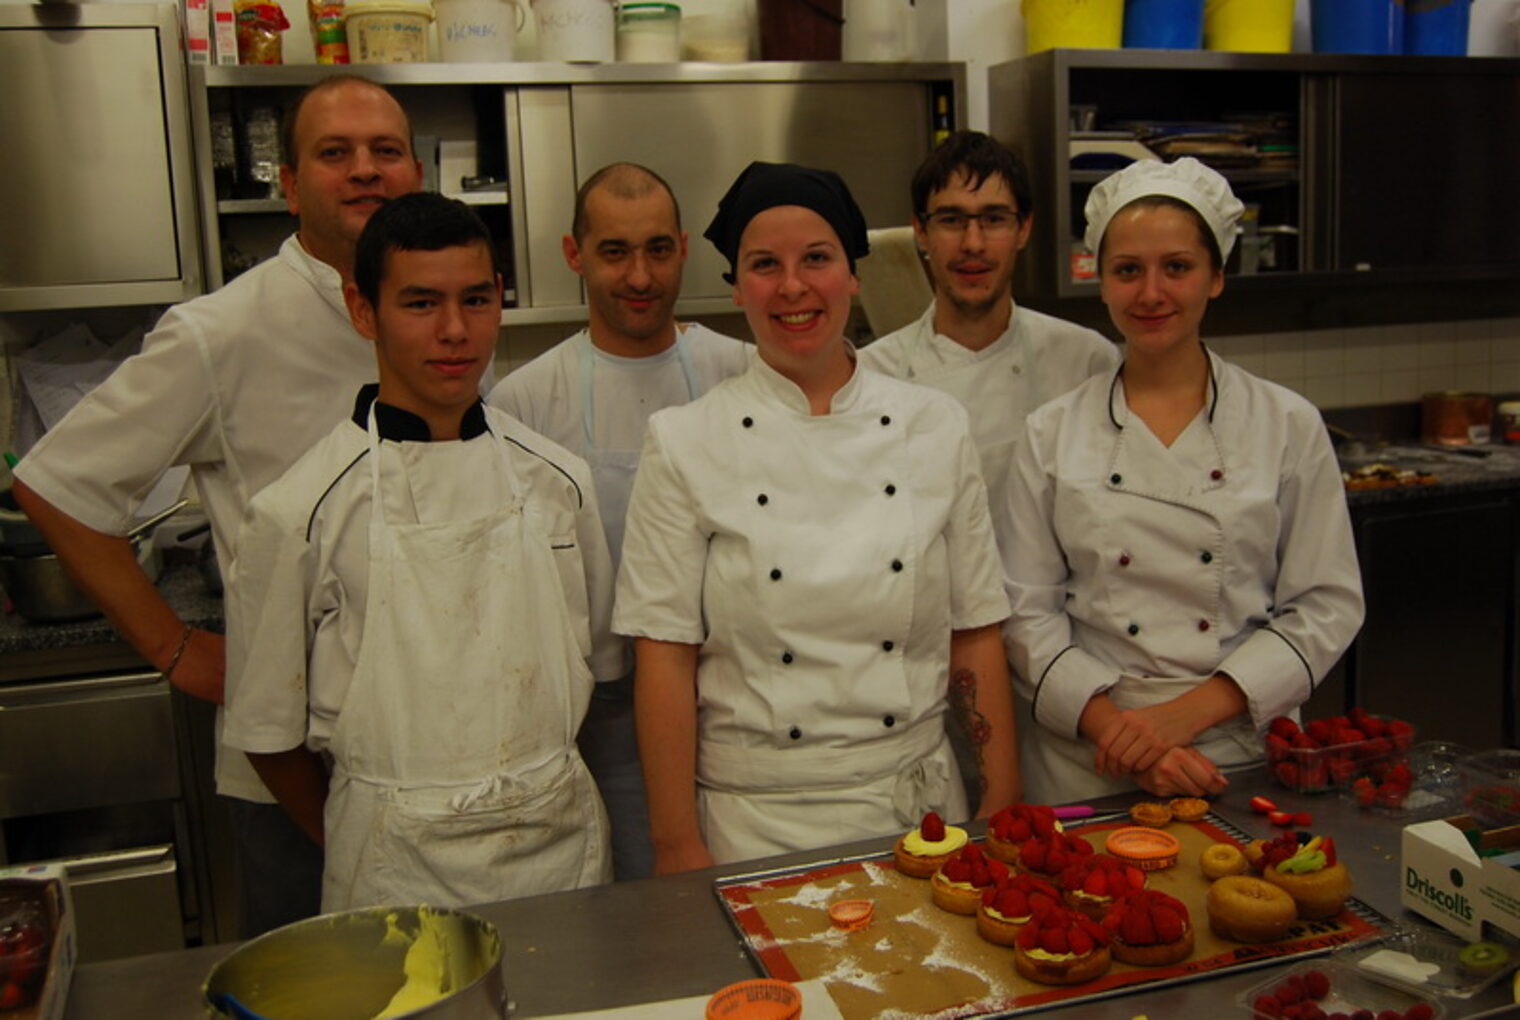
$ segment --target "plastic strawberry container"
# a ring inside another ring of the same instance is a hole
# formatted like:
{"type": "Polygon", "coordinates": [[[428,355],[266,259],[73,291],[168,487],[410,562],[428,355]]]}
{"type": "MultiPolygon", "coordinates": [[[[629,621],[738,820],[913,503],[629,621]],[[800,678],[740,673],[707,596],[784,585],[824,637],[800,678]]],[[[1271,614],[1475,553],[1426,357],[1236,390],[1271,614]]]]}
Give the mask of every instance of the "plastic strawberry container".
{"type": "Polygon", "coordinates": [[[13,898],[0,891],[0,1016],[29,1007],[35,1003],[42,990],[51,948],[51,937],[46,913],[41,904],[31,899],[13,898]]]}
{"type": "Polygon", "coordinates": [[[1389,769],[1405,761],[1405,755],[1415,739],[1416,732],[1412,724],[1407,732],[1396,737],[1384,736],[1314,748],[1298,747],[1282,748],[1269,741],[1266,746],[1268,768],[1275,783],[1296,793],[1313,794],[1348,788],[1359,778],[1366,777],[1380,785],[1389,769]]]}
{"type": "Polygon", "coordinates": [[[1457,768],[1462,778],[1462,808],[1487,829],[1502,828],[1520,824],[1520,750],[1496,749],[1474,754],[1457,762],[1457,768]]]}
{"type": "Polygon", "coordinates": [[[1410,1017],[1409,1011],[1423,1002],[1429,1011],[1420,1010],[1409,1020],[1417,1020],[1422,1013],[1427,1020],[1439,1020],[1447,1014],[1444,1006],[1434,997],[1422,996],[1369,979],[1353,969],[1331,959],[1300,964],[1286,971],[1279,971],[1236,997],[1236,1001],[1245,1015],[1256,1020],[1277,1020],[1270,1012],[1259,1012],[1255,1006],[1263,996],[1274,995],[1294,977],[1303,978],[1314,970],[1324,974],[1329,980],[1329,992],[1315,1002],[1326,1015],[1337,1013],[1352,1015],[1361,1010],[1367,1010],[1375,1018],[1389,1010],[1403,1020],[1410,1017]]]}

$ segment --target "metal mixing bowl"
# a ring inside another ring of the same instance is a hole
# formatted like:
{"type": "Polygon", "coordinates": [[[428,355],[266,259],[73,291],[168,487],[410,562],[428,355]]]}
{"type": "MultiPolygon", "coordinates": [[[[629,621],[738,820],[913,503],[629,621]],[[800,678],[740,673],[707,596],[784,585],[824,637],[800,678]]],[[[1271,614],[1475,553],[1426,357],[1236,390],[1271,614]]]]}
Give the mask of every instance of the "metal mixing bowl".
{"type": "Polygon", "coordinates": [[[501,968],[502,948],[498,931],[487,921],[463,911],[413,907],[374,907],[315,917],[272,931],[241,946],[212,969],[202,989],[209,1014],[215,1017],[263,1018],[267,1020],[370,1020],[385,1007],[404,981],[403,964],[408,946],[387,937],[389,917],[402,932],[414,937],[420,926],[419,911],[428,910],[442,926],[448,952],[462,974],[458,989],[428,1006],[403,1015],[430,1020],[501,1020],[505,1015],[506,994],[501,968]],[[242,1011],[224,1001],[230,994],[242,1011]]]}

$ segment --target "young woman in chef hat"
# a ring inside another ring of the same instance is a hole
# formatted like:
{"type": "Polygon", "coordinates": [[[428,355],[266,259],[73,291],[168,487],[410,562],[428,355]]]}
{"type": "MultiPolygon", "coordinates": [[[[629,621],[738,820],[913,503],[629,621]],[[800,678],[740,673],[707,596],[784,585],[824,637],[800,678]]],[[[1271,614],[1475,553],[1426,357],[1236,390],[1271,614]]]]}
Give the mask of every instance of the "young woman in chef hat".
{"type": "Polygon", "coordinates": [[[1127,345],[1123,365],[1033,412],[1015,459],[1007,502],[993,511],[1009,516],[1003,557],[1013,611],[1004,632],[1022,707],[1034,715],[1020,742],[1028,797],[1059,803],[1140,787],[1159,795],[1208,795],[1222,791],[1229,768],[1262,759],[1262,734],[1271,719],[1302,704],[1359,630],[1365,606],[1338,464],[1317,410],[1299,395],[1220,360],[1199,338],[1208,301],[1220,295],[1242,205],[1221,175],[1188,157],[1169,164],[1142,160],[1097,184],[1086,203],[1086,243],[1098,256],[1101,297],[1127,345]]]}
{"type": "Polygon", "coordinates": [[[735,302],[743,308],[759,349],[750,369],[690,404],[651,417],[629,511],[613,629],[637,639],[636,717],[649,794],[658,873],[902,832],[932,809],[953,820],[971,813],[945,730],[948,691],[953,685],[973,728],[985,782],[979,815],[986,815],[1019,795],[1010,693],[999,627],[1007,614],[983,482],[964,410],[950,397],[858,368],[844,330],[858,285],[854,263],[868,252],[864,218],[837,174],[789,165],[754,163],[733,183],[705,235],[729,259],[735,302]]]}

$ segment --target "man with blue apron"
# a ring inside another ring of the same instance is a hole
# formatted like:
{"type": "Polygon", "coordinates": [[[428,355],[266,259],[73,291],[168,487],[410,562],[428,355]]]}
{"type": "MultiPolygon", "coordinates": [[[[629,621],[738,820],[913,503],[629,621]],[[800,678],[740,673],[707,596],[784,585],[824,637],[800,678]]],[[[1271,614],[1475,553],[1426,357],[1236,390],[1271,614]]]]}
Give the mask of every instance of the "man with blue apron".
{"type": "MultiPolygon", "coordinates": [[[[626,512],[648,417],[658,409],[688,403],[725,378],[743,373],[750,360],[750,346],[696,324],[678,324],[673,316],[688,246],[674,197],[663,180],[650,169],[619,162],[594,173],[579,190],[571,233],[563,239],[566,262],[585,281],[589,326],[502,379],[488,401],[589,462],[614,567],[620,559],[626,512]]],[[[632,711],[632,649],[627,650],[623,680],[598,684],[579,740],[611,817],[615,875],[621,880],[651,875],[653,859],[632,711]]]]}

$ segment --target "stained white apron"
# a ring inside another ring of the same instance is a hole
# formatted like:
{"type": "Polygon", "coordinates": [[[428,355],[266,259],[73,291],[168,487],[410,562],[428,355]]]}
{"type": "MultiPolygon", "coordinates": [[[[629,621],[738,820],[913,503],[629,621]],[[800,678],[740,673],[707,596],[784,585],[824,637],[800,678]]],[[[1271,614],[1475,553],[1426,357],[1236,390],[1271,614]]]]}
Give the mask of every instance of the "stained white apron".
{"type": "Polygon", "coordinates": [[[769,749],[699,742],[697,769],[699,818],[708,848],[720,864],[884,835],[883,820],[895,819],[896,828],[911,829],[930,809],[955,822],[970,816],[966,796],[941,717],[937,715],[899,734],[846,748],[769,749]]]}
{"type": "Polygon", "coordinates": [[[325,815],[327,840],[322,907],[325,912],[395,902],[460,906],[588,885],[609,879],[606,814],[573,740],[593,683],[570,621],[548,537],[532,519],[514,482],[504,445],[494,436],[481,437],[497,449],[512,494],[500,509],[472,520],[435,524],[390,524],[384,519],[379,447],[372,406],[368,425],[372,496],[369,545],[371,561],[364,632],[356,668],[330,744],[335,763],[325,815]]]}

